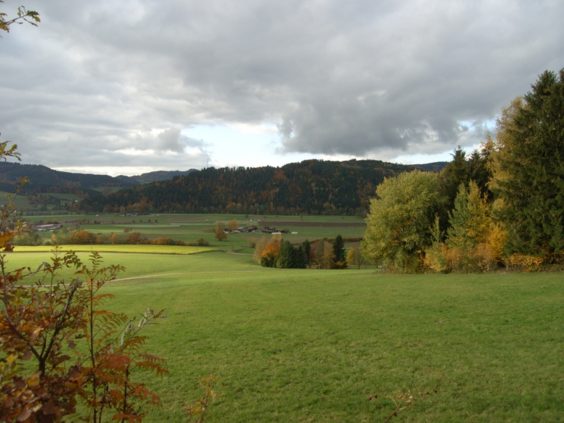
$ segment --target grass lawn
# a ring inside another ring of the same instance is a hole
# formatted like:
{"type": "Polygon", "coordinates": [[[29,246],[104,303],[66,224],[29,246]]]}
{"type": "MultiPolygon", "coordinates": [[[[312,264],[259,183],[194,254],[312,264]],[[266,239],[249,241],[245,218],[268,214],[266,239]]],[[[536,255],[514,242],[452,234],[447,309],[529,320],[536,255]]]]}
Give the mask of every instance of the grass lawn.
{"type": "MultiPolygon", "coordinates": [[[[182,421],[182,407],[198,396],[197,380],[202,376],[215,374],[219,397],[210,410],[208,422],[385,422],[402,398],[412,395],[414,401],[391,421],[426,421],[431,422],[560,421],[564,415],[564,358],[564,289],[562,273],[455,275],[386,275],[370,269],[326,270],[289,270],[260,268],[252,263],[249,255],[214,252],[194,255],[105,254],[106,263],[121,263],[128,270],[107,289],[115,295],[110,306],[134,315],[149,307],[166,310],[166,318],[147,328],[148,349],[167,358],[170,375],[149,380],[161,396],[162,407],[149,410],[146,422],[182,421]]],[[[34,265],[45,259],[45,253],[10,254],[11,265],[34,265]]]]}

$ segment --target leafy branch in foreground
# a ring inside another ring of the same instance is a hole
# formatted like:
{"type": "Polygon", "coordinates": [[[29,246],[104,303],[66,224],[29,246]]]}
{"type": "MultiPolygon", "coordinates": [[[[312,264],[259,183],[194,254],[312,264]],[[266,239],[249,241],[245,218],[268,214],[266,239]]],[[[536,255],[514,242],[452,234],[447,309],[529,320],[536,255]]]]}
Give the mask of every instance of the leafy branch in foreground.
{"type": "MultiPolygon", "coordinates": [[[[136,381],[135,377],[139,371],[150,371],[160,376],[167,372],[162,358],[144,351],[145,337],[141,335],[143,329],[163,315],[163,311],[155,312],[149,309],[136,319],[130,319],[124,314],[102,308],[104,302],[112,298],[111,294],[103,291],[104,286],[125,269],[118,265],[104,266],[101,255],[94,251],[84,263],[75,252],[63,252],[55,248],[50,260],[33,269],[26,267],[11,270],[8,264],[8,254],[12,249],[13,240],[23,228],[12,202],[0,207],[0,421],[37,422],[60,422],[67,416],[76,415],[78,402],[82,400],[85,405],[85,420],[96,423],[106,420],[106,413],[111,413],[112,420],[133,422],[142,421],[144,404],[159,404],[159,397],[144,384],[136,381]]],[[[210,380],[203,384],[205,392],[188,414],[202,422],[215,395],[210,380]]],[[[17,157],[17,150],[6,143],[0,143],[0,157],[17,157]]]]}
{"type": "MultiPolygon", "coordinates": [[[[27,23],[37,27],[41,20],[38,12],[34,10],[29,10],[24,6],[19,6],[17,10],[17,16],[9,19],[7,14],[3,12],[0,12],[0,31],[10,32],[10,26],[14,24],[20,24],[27,23]]],[[[3,3],[3,0],[0,0],[0,3],[3,3]]]]}
{"type": "MultiPolygon", "coordinates": [[[[0,368],[0,421],[35,421],[48,422],[57,421],[76,412],[77,401],[80,397],[86,402],[89,422],[101,422],[105,411],[113,412],[112,419],[120,421],[140,421],[143,415],[140,405],[147,402],[158,403],[158,396],[144,385],[133,380],[135,371],[145,369],[162,375],[166,372],[161,358],[144,352],[142,348],[146,339],[139,332],[151,322],[162,316],[162,312],[146,311],[138,321],[128,321],[125,315],[100,308],[102,303],[113,296],[101,291],[105,284],[114,279],[119,271],[124,269],[120,266],[102,266],[102,257],[97,253],[92,253],[87,263],[83,263],[75,253],[55,251],[50,261],[42,264],[35,271],[27,267],[8,271],[6,254],[0,255],[0,298],[3,310],[0,316],[0,344],[2,348],[2,362],[0,368]]],[[[3,233],[4,242],[9,243],[10,236],[3,233]]]]}

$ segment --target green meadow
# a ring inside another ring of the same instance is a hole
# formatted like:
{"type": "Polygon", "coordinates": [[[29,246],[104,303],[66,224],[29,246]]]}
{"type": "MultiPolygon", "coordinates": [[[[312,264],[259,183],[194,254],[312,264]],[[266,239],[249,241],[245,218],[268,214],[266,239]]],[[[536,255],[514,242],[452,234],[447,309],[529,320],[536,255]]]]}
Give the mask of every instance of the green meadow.
{"type": "MultiPolygon", "coordinates": [[[[256,265],[243,247],[247,241],[230,236],[231,247],[199,254],[156,254],[152,251],[127,250],[103,253],[106,264],[123,264],[127,270],[106,287],[115,296],[107,306],[134,316],[148,307],[165,310],[165,318],[146,328],[147,349],[166,358],[170,373],[162,378],[141,374],[161,396],[162,406],[148,409],[146,422],[183,421],[183,407],[199,396],[198,379],[208,375],[215,376],[218,395],[207,416],[208,422],[349,422],[426,421],[431,422],[560,421],[564,415],[564,325],[563,273],[509,273],[438,275],[394,275],[381,273],[373,268],[334,270],[267,269],[256,265]]],[[[48,257],[47,252],[17,252],[8,254],[10,266],[36,266],[48,257]]],[[[211,238],[210,223],[206,226],[193,225],[211,238]]],[[[161,225],[188,224],[186,217],[182,222],[161,221],[161,225]]],[[[185,236],[194,235],[187,228],[185,236]]]]}

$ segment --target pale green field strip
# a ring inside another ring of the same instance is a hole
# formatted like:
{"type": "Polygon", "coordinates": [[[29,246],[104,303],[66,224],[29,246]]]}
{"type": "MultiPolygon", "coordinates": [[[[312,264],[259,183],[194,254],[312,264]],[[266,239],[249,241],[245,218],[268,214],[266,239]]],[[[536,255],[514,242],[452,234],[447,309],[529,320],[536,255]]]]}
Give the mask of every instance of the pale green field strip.
{"type": "MultiPolygon", "coordinates": [[[[64,251],[87,252],[114,253],[130,253],[153,254],[165,254],[188,255],[214,251],[218,250],[210,247],[188,246],[164,245],[122,245],[116,244],[114,245],[64,245],[60,246],[60,250],[64,251]]],[[[47,252],[53,252],[53,246],[16,246],[13,252],[20,253],[47,252]]]]}

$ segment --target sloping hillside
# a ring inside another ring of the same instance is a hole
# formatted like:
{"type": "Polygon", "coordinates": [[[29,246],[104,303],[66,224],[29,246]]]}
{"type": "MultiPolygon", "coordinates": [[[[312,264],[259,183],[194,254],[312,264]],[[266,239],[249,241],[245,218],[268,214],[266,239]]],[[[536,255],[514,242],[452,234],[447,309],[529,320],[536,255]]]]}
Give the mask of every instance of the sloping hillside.
{"type": "Polygon", "coordinates": [[[362,214],[367,208],[376,186],[386,177],[414,169],[440,170],[446,163],[419,165],[402,165],[373,160],[353,160],[341,162],[313,160],[308,160],[300,163],[292,163],[281,167],[233,168],[208,168],[166,181],[137,186],[104,196],[96,194],[90,196],[82,202],[82,209],[91,211],[168,212],[232,212],[257,213],[362,214]]]}
{"type": "Polygon", "coordinates": [[[140,184],[166,180],[192,172],[192,170],[184,171],[157,171],[134,176],[124,176],[112,177],[107,175],[85,174],[58,171],[42,165],[23,164],[11,162],[0,162],[0,191],[14,192],[23,178],[27,179],[27,183],[19,189],[22,194],[53,193],[73,193],[78,194],[84,191],[95,190],[106,192],[110,192],[140,184]]]}

